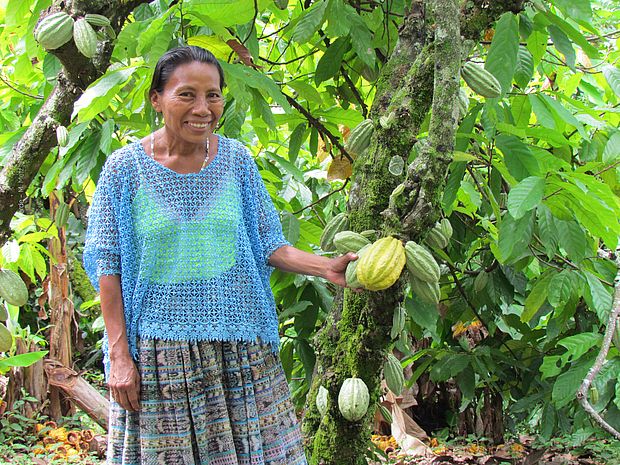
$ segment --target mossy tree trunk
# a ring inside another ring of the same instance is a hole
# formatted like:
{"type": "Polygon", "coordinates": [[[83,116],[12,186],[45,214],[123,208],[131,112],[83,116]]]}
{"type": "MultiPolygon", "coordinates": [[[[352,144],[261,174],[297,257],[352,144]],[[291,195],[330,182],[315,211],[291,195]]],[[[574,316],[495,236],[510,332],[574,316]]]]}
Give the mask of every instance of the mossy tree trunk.
{"type": "MultiPolygon", "coordinates": [[[[354,180],[348,204],[351,229],[357,231],[372,229],[380,230],[383,236],[392,235],[404,241],[421,239],[439,217],[441,196],[455,140],[461,46],[464,40],[477,40],[487,27],[506,11],[520,12],[524,1],[487,2],[483,1],[435,0],[418,1],[414,0],[403,24],[396,49],[383,69],[371,114],[375,122],[380,115],[395,117],[389,128],[383,128],[377,124],[371,145],[364,155],[358,158],[354,166],[354,180]],[[432,114],[428,137],[404,176],[395,176],[389,173],[388,167],[391,157],[398,155],[406,159],[417,140],[418,131],[432,105],[432,114]],[[397,205],[390,205],[389,198],[394,188],[402,182],[406,187],[397,205]]],[[[318,465],[363,465],[368,447],[375,404],[380,395],[381,368],[392,343],[390,336],[394,308],[403,300],[403,283],[398,283],[386,291],[356,293],[346,290],[343,297],[336,299],[335,307],[317,338],[317,367],[309,395],[304,423],[304,432],[310,463],[318,465]],[[365,381],[371,394],[371,406],[366,416],[358,422],[349,422],[343,419],[337,408],[338,391],[345,378],[357,376],[365,381]],[[315,406],[316,392],[321,384],[329,391],[328,412],[321,418],[315,406]]]]}

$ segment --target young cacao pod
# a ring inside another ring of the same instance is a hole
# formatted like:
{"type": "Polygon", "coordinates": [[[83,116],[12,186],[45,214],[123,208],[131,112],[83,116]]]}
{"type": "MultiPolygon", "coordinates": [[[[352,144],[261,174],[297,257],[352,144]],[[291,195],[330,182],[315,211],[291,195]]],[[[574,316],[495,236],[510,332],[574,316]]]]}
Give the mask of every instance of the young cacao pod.
{"type": "Polygon", "coordinates": [[[24,282],[18,274],[11,270],[7,269],[0,269],[0,297],[4,298],[10,305],[21,306],[27,303],[28,297],[28,290],[24,282]]]}
{"type": "Polygon", "coordinates": [[[390,411],[383,405],[379,403],[378,406],[380,412],[385,421],[390,424],[393,422],[393,418],[390,411]]]}
{"type": "Polygon", "coordinates": [[[76,45],[81,54],[88,58],[92,58],[96,54],[97,46],[97,34],[90,24],[84,18],[80,18],[75,23],[73,30],[73,37],[76,45]]]}
{"type": "Polygon", "coordinates": [[[439,223],[441,232],[448,241],[450,240],[453,234],[453,230],[452,226],[450,222],[447,218],[442,218],[439,223]]]}
{"type": "Polygon", "coordinates": [[[360,283],[368,290],[375,291],[386,289],[392,286],[399,278],[406,261],[405,252],[403,245],[399,240],[393,237],[385,237],[373,243],[364,253],[359,262],[357,269],[357,277],[360,283]]]}
{"type": "Polygon", "coordinates": [[[369,229],[371,230],[365,230],[360,233],[363,236],[370,240],[374,240],[375,237],[376,239],[376,235],[377,231],[373,229],[369,229]]]}
{"type": "Polygon", "coordinates": [[[399,305],[394,309],[393,318],[393,322],[391,331],[390,335],[391,339],[396,339],[400,334],[405,327],[406,321],[406,311],[403,305],[399,305]]]}
{"type": "Polygon", "coordinates": [[[7,352],[11,350],[12,346],[13,338],[11,333],[5,325],[0,323],[0,352],[7,352]]]}
{"type": "Polygon", "coordinates": [[[84,16],[84,18],[87,22],[93,26],[103,27],[112,25],[110,21],[106,16],[98,14],[93,14],[89,13],[84,16]]]}
{"type": "Polygon", "coordinates": [[[316,403],[317,409],[322,417],[327,411],[328,395],[328,391],[324,386],[320,386],[317,393],[316,399],[316,403]]]}
{"type": "Polygon", "coordinates": [[[344,418],[349,421],[357,421],[364,417],[368,408],[370,398],[368,388],[362,379],[353,377],[345,380],[340,389],[338,397],[338,406],[341,413],[344,418]]]}
{"type": "Polygon", "coordinates": [[[486,286],[488,282],[488,274],[485,270],[481,270],[478,274],[474,280],[474,288],[475,292],[479,292],[483,290],[486,286]]]}
{"type": "Polygon", "coordinates": [[[471,62],[466,62],[461,69],[461,74],[465,82],[473,91],[482,96],[488,98],[495,98],[501,96],[501,85],[494,75],[482,67],[471,62]]]}
{"type": "Polygon", "coordinates": [[[396,396],[400,395],[404,386],[404,381],[405,381],[402,367],[400,361],[391,353],[389,353],[383,367],[385,380],[388,387],[396,396]]]}
{"type": "Polygon", "coordinates": [[[458,101],[459,109],[459,118],[462,118],[467,114],[469,105],[469,98],[464,88],[460,88],[459,91],[458,101]]]}
{"type": "Polygon", "coordinates": [[[411,274],[422,281],[431,282],[438,282],[440,277],[440,271],[439,266],[430,252],[424,247],[413,241],[408,241],[405,246],[406,260],[407,268],[411,274]]]}
{"type": "Polygon", "coordinates": [[[346,143],[345,148],[350,155],[356,156],[364,152],[369,147],[374,128],[373,123],[371,119],[366,119],[353,128],[350,133],[346,143]]]}
{"type": "Polygon", "coordinates": [[[439,223],[436,224],[428,233],[424,240],[429,246],[441,249],[445,248],[449,244],[449,240],[444,235],[439,223]]]}
{"type": "Polygon", "coordinates": [[[335,247],[338,252],[344,254],[348,252],[356,252],[366,245],[370,245],[370,241],[365,237],[360,234],[351,231],[346,230],[336,233],[333,239],[333,243],[335,247]]]}
{"type": "Polygon", "coordinates": [[[56,133],[58,145],[61,147],[63,147],[67,146],[68,142],[68,132],[65,126],[59,125],[56,129],[56,133]]]}
{"type": "Polygon", "coordinates": [[[430,304],[435,304],[439,303],[440,297],[440,289],[439,282],[429,282],[423,281],[412,275],[410,277],[410,283],[412,291],[423,301],[430,304]]]}
{"type": "Polygon", "coordinates": [[[593,385],[591,385],[589,389],[589,394],[591,402],[591,404],[597,404],[599,400],[599,393],[597,387],[593,385]]]}
{"type": "Polygon", "coordinates": [[[53,50],[58,48],[68,42],[72,37],[74,26],[74,19],[66,13],[61,11],[45,17],[37,26],[34,32],[35,39],[41,46],[47,50],[53,50]]]}
{"type": "Polygon", "coordinates": [[[356,289],[363,288],[363,285],[359,281],[357,277],[357,268],[358,264],[363,253],[369,248],[371,244],[367,244],[359,250],[357,251],[358,259],[348,263],[345,274],[346,282],[349,287],[356,289]]]}
{"type": "Polygon", "coordinates": [[[348,217],[346,213],[340,213],[332,218],[325,226],[322,234],[320,240],[320,246],[323,251],[328,252],[334,251],[335,247],[333,241],[335,234],[348,228],[349,226],[349,222],[348,217]]]}

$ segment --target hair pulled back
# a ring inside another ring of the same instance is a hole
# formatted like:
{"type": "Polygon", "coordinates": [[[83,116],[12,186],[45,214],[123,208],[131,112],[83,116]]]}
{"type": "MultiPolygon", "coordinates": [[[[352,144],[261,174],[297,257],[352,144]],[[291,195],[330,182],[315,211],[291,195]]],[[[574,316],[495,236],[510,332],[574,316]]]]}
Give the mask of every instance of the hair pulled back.
{"type": "Polygon", "coordinates": [[[177,67],[188,63],[197,62],[214,65],[217,69],[220,77],[220,91],[225,86],[223,70],[219,62],[211,52],[203,48],[196,46],[185,46],[172,49],[161,56],[156,65],[149,90],[149,94],[155,92],[162,93],[171,76],[177,67]]]}

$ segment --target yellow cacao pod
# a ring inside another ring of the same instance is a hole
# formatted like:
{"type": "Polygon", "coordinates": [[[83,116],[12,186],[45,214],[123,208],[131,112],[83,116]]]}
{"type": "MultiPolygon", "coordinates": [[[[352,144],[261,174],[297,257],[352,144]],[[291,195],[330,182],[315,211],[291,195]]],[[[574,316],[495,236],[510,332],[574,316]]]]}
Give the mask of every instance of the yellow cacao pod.
{"type": "Polygon", "coordinates": [[[399,278],[406,261],[405,250],[401,242],[397,239],[390,236],[378,240],[372,244],[359,260],[360,262],[357,268],[357,277],[360,283],[368,290],[375,291],[386,289],[393,285],[399,278]]]}
{"type": "Polygon", "coordinates": [[[80,18],[75,23],[73,30],[73,37],[76,45],[81,54],[88,58],[92,58],[96,54],[97,46],[97,35],[95,31],[86,19],[80,18]]]}
{"type": "Polygon", "coordinates": [[[426,282],[438,282],[440,277],[440,270],[439,266],[430,252],[424,247],[413,241],[408,241],[405,247],[407,267],[412,276],[426,282]]]}
{"type": "Polygon", "coordinates": [[[53,50],[58,48],[68,42],[72,37],[74,25],[74,20],[66,12],[57,12],[43,18],[34,31],[34,35],[35,39],[41,46],[47,50],[53,50]]]}

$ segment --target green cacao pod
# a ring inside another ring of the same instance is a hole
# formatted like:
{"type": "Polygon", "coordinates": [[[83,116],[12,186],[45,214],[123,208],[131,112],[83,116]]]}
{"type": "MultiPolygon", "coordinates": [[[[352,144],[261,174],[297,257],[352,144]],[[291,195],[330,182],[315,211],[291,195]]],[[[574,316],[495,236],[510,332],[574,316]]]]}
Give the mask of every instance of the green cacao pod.
{"type": "Polygon", "coordinates": [[[335,247],[333,241],[335,234],[348,228],[349,224],[348,215],[345,213],[340,213],[332,218],[325,226],[322,234],[320,240],[320,246],[323,251],[328,252],[334,251],[335,247]]]}
{"type": "Polygon", "coordinates": [[[2,304],[0,304],[0,322],[4,322],[4,321],[8,320],[9,316],[7,311],[4,305],[2,304]]]}
{"type": "Polygon", "coordinates": [[[21,306],[27,303],[28,297],[28,291],[24,282],[18,274],[11,270],[5,269],[0,269],[0,297],[4,298],[10,305],[21,306]]]}
{"type": "Polygon", "coordinates": [[[460,88],[459,91],[458,101],[459,109],[459,117],[462,118],[467,114],[469,105],[469,98],[464,88],[460,88]]]}
{"type": "Polygon", "coordinates": [[[406,260],[407,268],[412,275],[421,280],[427,282],[438,282],[440,277],[440,271],[439,266],[430,252],[424,247],[413,241],[408,241],[405,246],[406,260]]]}
{"type": "Polygon", "coordinates": [[[483,290],[486,286],[488,282],[488,273],[483,270],[481,270],[478,274],[474,280],[474,288],[475,292],[479,292],[483,290]]]}
{"type": "Polygon", "coordinates": [[[393,418],[390,411],[383,405],[379,403],[377,404],[378,408],[382,416],[385,420],[386,422],[390,424],[393,422],[393,418]]]}
{"type": "Polygon", "coordinates": [[[341,413],[344,418],[349,421],[357,421],[364,417],[368,408],[370,398],[368,388],[362,379],[353,377],[345,380],[340,389],[338,397],[338,406],[341,413]]]}
{"type": "Polygon", "coordinates": [[[317,409],[322,417],[327,411],[328,395],[328,391],[324,386],[320,386],[317,393],[316,399],[316,403],[317,409]]]}
{"type": "Polygon", "coordinates": [[[398,305],[395,309],[393,315],[393,322],[391,331],[390,335],[391,339],[396,339],[400,334],[405,327],[406,321],[406,311],[403,305],[398,305]]]}
{"type": "Polygon", "coordinates": [[[12,335],[8,329],[5,325],[0,323],[0,352],[8,352],[11,348],[13,339],[12,335]]]}
{"type": "Polygon", "coordinates": [[[68,132],[65,126],[59,125],[56,129],[56,133],[58,145],[62,147],[66,147],[68,143],[68,132]]]}
{"type": "Polygon", "coordinates": [[[423,281],[412,275],[410,277],[410,283],[412,291],[423,301],[430,304],[435,304],[439,303],[440,297],[440,289],[439,282],[429,282],[423,281]]]}
{"type": "Polygon", "coordinates": [[[400,361],[391,353],[389,353],[383,367],[385,380],[388,387],[396,396],[401,395],[405,380],[402,367],[400,361]]]}
{"type": "Polygon", "coordinates": [[[74,26],[74,19],[65,12],[57,12],[45,17],[37,26],[34,32],[34,36],[36,40],[41,46],[47,50],[54,50],[67,43],[72,38],[74,26]]]}
{"type": "Polygon", "coordinates": [[[341,231],[335,234],[333,241],[333,243],[337,251],[344,254],[348,252],[357,252],[363,247],[370,244],[370,241],[365,237],[359,234],[352,231],[346,230],[345,231],[341,231]]]}
{"type": "Polygon", "coordinates": [[[591,385],[589,389],[589,394],[591,402],[591,404],[597,404],[599,400],[599,393],[597,387],[593,385],[591,385]]]}
{"type": "Polygon", "coordinates": [[[55,213],[54,219],[55,225],[56,223],[57,228],[63,228],[66,226],[70,211],[69,206],[64,202],[60,202],[58,207],[55,213]]]}
{"type": "Polygon", "coordinates": [[[363,288],[363,285],[359,281],[357,277],[357,267],[359,263],[360,258],[365,251],[369,248],[371,244],[368,244],[357,251],[358,259],[348,263],[345,275],[347,285],[352,288],[355,289],[363,288]]]}
{"type": "Polygon", "coordinates": [[[424,240],[429,246],[441,249],[445,248],[449,244],[449,240],[444,234],[439,223],[436,223],[435,227],[430,230],[424,240]]]}
{"type": "Polygon", "coordinates": [[[501,96],[501,85],[494,75],[482,67],[471,62],[466,62],[461,69],[461,74],[465,82],[473,91],[482,96],[488,98],[495,98],[501,96]]]}
{"type": "Polygon", "coordinates": [[[104,29],[106,33],[111,39],[115,39],[117,36],[115,31],[113,27],[111,26],[106,26],[104,29]]]}
{"type": "Polygon", "coordinates": [[[350,133],[346,143],[345,148],[349,154],[356,156],[364,152],[369,147],[374,128],[373,123],[371,119],[366,119],[353,128],[350,133]]]}
{"type": "Polygon", "coordinates": [[[405,252],[403,245],[399,240],[390,236],[378,240],[371,245],[359,259],[359,263],[357,269],[357,277],[360,283],[368,290],[375,291],[386,289],[392,286],[399,278],[406,261],[405,252]]]}
{"type": "Polygon", "coordinates": [[[93,26],[101,27],[110,26],[111,24],[110,20],[105,16],[103,15],[97,14],[93,14],[89,13],[84,16],[84,18],[87,22],[93,26]]]}
{"type": "Polygon", "coordinates": [[[374,240],[376,237],[377,230],[371,229],[369,230],[365,230],[360,233],[363,236],[370,240],[374,240]]]}
{"type": "Polygon", "coordinates": [[[441,232],[445,236],[448,241],[450,240],[453,234],[453,230],[452,226],[450,222],[447,218],[443,218],[439,223],[441,232]]]}
{"type": "Polygon", "coordinates": [[[75,23],[73,30],[73,37],[76,45],[81,54],[88,58],[92,58],[96,54],[97,46],[97,35],[95,31],[85,18],[80,18],[75,23]]]}

